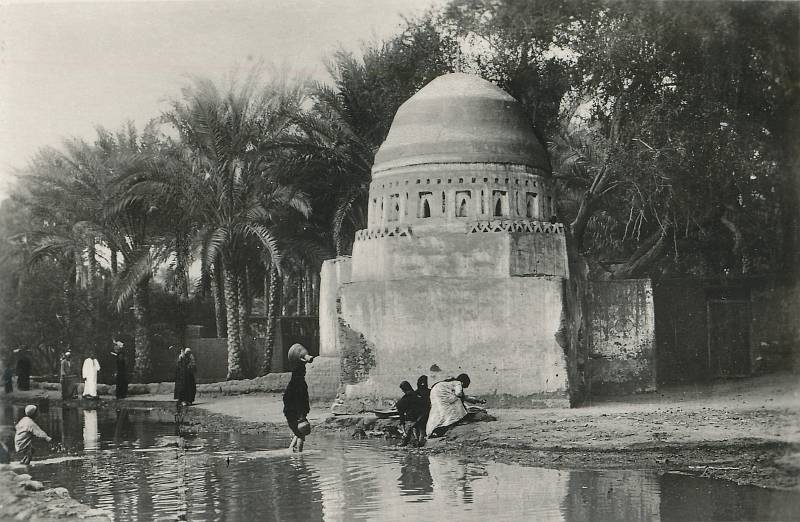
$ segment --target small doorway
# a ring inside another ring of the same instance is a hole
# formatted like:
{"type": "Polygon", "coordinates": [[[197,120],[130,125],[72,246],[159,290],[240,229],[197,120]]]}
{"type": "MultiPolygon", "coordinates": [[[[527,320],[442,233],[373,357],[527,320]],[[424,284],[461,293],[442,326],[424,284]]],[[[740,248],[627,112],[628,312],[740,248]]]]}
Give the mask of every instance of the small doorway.
{"type": "Polygon", "coordinates": [[[707,301],[708,335],[708,360],[709,378],[722,378],[746,376],[750,374],[750,310],[749,299],[712,298],[707,301]]]}

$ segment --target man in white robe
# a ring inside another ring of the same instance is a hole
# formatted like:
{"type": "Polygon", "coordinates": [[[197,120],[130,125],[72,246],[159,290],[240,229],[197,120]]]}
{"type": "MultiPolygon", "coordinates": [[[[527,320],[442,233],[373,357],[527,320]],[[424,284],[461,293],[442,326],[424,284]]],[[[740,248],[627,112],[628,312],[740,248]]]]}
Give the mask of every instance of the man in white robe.
{"type": "Polygon", "coordinates": [[[97,360],[92,353],[84,362],[82,370],[82,376],[84,383],[83,398],[91,398],[95,399],[98,398],[97,387],[97,377],[100,367],[98,360],[97,360]]]}

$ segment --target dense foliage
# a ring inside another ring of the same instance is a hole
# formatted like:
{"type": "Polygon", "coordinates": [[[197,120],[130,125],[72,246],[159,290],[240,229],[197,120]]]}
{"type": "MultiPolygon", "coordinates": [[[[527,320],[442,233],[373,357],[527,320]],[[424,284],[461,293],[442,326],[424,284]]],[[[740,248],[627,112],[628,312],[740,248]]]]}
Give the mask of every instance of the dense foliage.
{"type": "Polygon", "coordinates": [[[396,37],[358,50],[340,50],[330,60],[331,82],[317,83],[258,73],[223,85],[200,79],[189,83],[167,113],[140,133],[130,124],[113,133],[99,128],[95,141],[69,140],[59,149],[44,149],[32,161],[13,198],[0,205],[0,232],[3,236],[0,323],[4,355],[17,346],[36,350],[41,372],[49,371],[64,347],[103,347],[113,336],[129,338],[135,344],[137,377],[147,380],[154,350],[181,339],[184,323],[217,320],[209,326],[228,339],[229,379],[270,371],[276,317],[283,314],[315,314],[320,261],[351,251],[354,232],[365,226],[371,163],[400,104],[437,75],[458,70],[482,75],[520,99],[538,136],[548,145],[559,192],[558,217],[568,225],[570,253],[594,277],[721,276],[792,272],[796,266],[798,119],[800,112],[800,7],[792,2],[619,2],[539,0],[452,0],[446,8],[409,21],[396,37]],[[264,346],[253,346],[252,313],[264,314],[264,346]],[[256,368],[254,349],[263,353],[261,366],[256,368]]]}

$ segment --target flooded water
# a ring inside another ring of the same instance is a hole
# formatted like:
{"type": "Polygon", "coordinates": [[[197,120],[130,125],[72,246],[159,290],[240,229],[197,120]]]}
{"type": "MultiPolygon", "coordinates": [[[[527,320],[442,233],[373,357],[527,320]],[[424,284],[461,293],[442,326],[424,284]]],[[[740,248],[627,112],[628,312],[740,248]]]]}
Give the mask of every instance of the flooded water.
{"type": "MultiPolygon", "coordinates": [[[[591,471],[557,470],[492,463],[468,463],[454,457],[418,455],[390,447],[379,441],[364,441],[318,435],[310,436],[303,454],[287,453],[288,437],[207,432],[196,436],[177,435],[173,417],[159,410],[91,410],[51,408],[43,410],[38,420],[43,429],[64,445],[65,450],[49,454],[45,445],[38,446],[32,475],[51,487],[64,486],[80,501],[109,511],[119,520],[446,520],[454,516],[461,520],[682,520],[800,520],[800,494],[736,486],[729,483],[674,474],[659,475],[648,471],[591,471]]],[[[0,411],[0,420],[7,438],[9,426],[20,417],[20,408],[5,405],[0,411]]]]}

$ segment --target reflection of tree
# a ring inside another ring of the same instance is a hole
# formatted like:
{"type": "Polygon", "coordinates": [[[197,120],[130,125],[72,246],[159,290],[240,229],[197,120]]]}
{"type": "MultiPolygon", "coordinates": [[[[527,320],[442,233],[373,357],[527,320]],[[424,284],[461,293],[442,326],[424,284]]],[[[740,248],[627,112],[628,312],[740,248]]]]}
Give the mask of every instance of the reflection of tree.
{"type": "Polygon", "coordinates": [[[400,486],[401,495],[423,495],[433,493],[433,480],[430,470],[430,462],[427,455],[410,453],[406,455],[401,467],[401,474],[398,481],[400,486]]]}
{"type": "Polygon", "coordinates": [[[593,520],[660,520],[659,505],[659,489],[656,477],[641,471],[614,470],[612,471],[571,471],[568,478],[567,493],[562,503],[562,513],[566,521],[593,520]]]}

